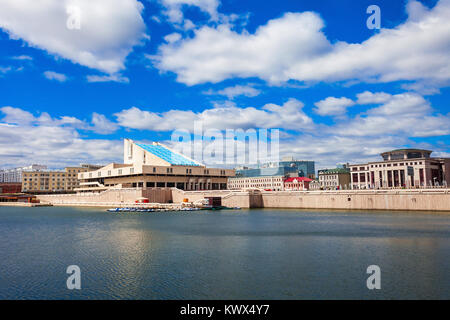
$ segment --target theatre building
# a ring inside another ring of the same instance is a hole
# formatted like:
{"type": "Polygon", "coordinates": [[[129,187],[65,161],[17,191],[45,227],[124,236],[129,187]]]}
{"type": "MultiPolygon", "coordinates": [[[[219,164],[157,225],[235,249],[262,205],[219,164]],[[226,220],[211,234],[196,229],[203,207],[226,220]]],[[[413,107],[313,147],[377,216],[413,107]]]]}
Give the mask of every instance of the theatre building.
{"type": "Polygon", "coordinates": [[[207,168],[205,165],[185,156],[160,143],[144,144],[136,143],[129,139],[124,139],[124,163],[120,164],[112,163],[98,170],[79,174],[80,187],[75,190],[78,192],[98,192],[110,189],[135,188],[177,188],[183,190],[223,190],[227,189],[227,178],[234,176],[234,170],[215,168],[207,168]]]}
{"type": "Polygon", "coordinates": [[[419,149],[398,149],[381,154],[383,161],[349,165],[351,176],[351,183],[352,189],[405,188],[413,188],[439,186],[446,186],[450,185],[450,158],[431,157],[432,151],[419,149]]]}

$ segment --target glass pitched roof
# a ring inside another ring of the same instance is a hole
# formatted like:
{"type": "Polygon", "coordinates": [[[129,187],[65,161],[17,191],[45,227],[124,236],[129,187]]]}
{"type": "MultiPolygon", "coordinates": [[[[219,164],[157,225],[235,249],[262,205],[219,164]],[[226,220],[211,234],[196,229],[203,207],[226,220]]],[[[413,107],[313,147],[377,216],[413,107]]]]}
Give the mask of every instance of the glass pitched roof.
{"type": "Polygon", "coordinates": [[[173,165],[192,166],[200,166],[200,165],[193,161],[185,157],[175,153],[170,150],[159,145],[157,145],[135,144],[145,150],[166,161],[173,165]]]}

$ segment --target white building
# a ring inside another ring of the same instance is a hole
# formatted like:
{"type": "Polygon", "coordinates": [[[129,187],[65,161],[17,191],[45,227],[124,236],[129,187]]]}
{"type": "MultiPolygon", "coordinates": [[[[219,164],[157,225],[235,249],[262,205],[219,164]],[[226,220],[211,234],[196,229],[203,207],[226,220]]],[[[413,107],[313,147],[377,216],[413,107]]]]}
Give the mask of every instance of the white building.
{"type": "Polygon", "coordinates": [[[257,177],[232,177],[228,179],[228,189],[231,190],[256,189],[271,190],[276,191],[280,191],[284,190],[284,184],[285,176],[259,176],[257,177]]]}
{"type": "Polygon", "coordinates": [[[77,174],[80,181],[80,187],[75,189],[79,193],[94,192],[100,192],[109,189],[136,188],[177,188],[183,190],[193,191],[204,190],[227,190],[227,179],[235,175],[234,170],[218,168],[210,168],[160,143],[145,144],[137,143],[129,139],[124,139],[124,162],[120,164],[112,163],[97,170],[77,174]]]}
{"type": "Polygon", "coordinates": [[[383,161],[349,165],[351,176],[351,183],[352,189],[358,189],[413,188],[439,186],[446,186],[450,185],[450,158],[435,158],[430,156],[432,151],[420,149],[398,149],[387,152],[381,154],[383,161]]]}
{"type": "Polygon", "coordinates": [[[350,187],[351,185],[350,171],[346,168],[337,168],[333,169],[327,169],[319,170],[318,173],[319,178],[320,188],[324,190],[334,190],[350,187]]]}
{"type": "Polygon", "coordinates": [[[48,166],[42,165],[40,165],[34,164],[29,166],[16,168],[0,170],[0,181],[1,183],[12,182],[21,183],[22,181],[22,174],[24,171],[29,172],[39,171],[46,170],[48,166]]]}

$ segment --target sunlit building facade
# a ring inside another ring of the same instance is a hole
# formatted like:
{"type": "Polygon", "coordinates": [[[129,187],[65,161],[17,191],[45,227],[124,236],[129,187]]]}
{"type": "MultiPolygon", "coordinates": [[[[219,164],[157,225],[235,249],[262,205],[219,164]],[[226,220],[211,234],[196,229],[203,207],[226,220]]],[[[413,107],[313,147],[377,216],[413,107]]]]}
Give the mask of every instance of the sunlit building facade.
{"type": "Polygon", "coordinates": [[[95,169],[91,166],[86,165],[81,167],[67,167],[63,170],[50,170],[28,171],[22,171],[22,191],[29,193],[43,193],[56,192],[60,193],[67,192],[74,192],[75,188],[79,187],[78,173],[85,172],[95,169]]]}
{"type": "Polygon", "coordinates": [[[343,188],[349,188],[351,183],[350,172],[349,168],[335,168],[333,169],[323,169],[318,171],[318,177],[320,185],[320,189],[325,190],[337,190],[343,188]]]}
{"type": "Polygon", "coordinates": [[[381,154],[383,161],[349,165],[351,176],[351,185],[352,189],[359,189],[404,188],[412,188],[427,187],[446,186],[450,185],[450,158],[431,157],[432,151],[419,149],[399,149],[387,152],[381,154]]]}
{"type": "Polygon", "coordinates": [[[122,164],[112,163],[95,171],[79,173],[80,187],[75,190],[82,193],[91,192],[100,192],[109,189],[140,188],[177,188],[183,190],[223,190],[227,189],[227,179],[235,175],[234,170],[218,168],[208,168],[203,164],[188,157],[160,143],[144,144],[136,143],[129,139],[124,139],[124,161],[122,164]]]}

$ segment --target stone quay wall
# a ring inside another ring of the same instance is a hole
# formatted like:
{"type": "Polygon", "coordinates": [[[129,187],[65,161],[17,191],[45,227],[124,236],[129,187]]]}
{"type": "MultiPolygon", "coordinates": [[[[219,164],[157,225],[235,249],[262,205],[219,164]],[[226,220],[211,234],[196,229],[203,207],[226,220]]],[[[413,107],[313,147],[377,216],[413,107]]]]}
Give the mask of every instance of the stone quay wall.
{"type": "Polygon", "coordinates": [[[253,190],[243,191],[218,190],[214,191],[184,191],[174,188],[142,188],[140,189],[112,189],[100,193],[61,195],[38,195],[37,198],[44,204],[72,206],[94,206],[113,207],[128,206],[134,204],[137,199],[143,197],[149,199],[150,203],[180,203],[184,202],[199,203],[207,197],[222,197],[222,205],[229,207],[254,208],[286,208],[309,209],[333,209],[356,210],[401,210],[424,211],[450,211],[450,189],[387,190],[352,190],[330,191],[284,191],[274,192],[253,190]]]}
{"type": "Polygon", "coordinates": [[[315,192],[261,192],[262,203],[262,207],[267,208],[292,208],[315,209],[336,209],[359,210],[401,210],[424,211],[450,211],[450,189],[435,189],[431,190],[403,190],[399,191],[391,190],[347,191],[315,192]]]}
{"type": "Polygon", "coordinates": [[[331,191],[282,191],[276,192],[270,191],[246,191],[244,192],[232,191],[184,192],[176,189],[173,192],[173,202],[182,202],[184,198],[190,201],[198,201],[207,197],[222,197],[222,205],[230,207],[253,208],[287,208],[310,209],[333,209],[356,210],[402,210],[425,211],[450,211],[450,189],[404,190],[353,190],[331,191]]]}
{"type": "Polygon", "coordinates": [[[146,189],[142,188],[138,189],[134,188],[132,189],[112,189],[99,193],[66,194],[50,195],[37,195],[36,197],[44,204],[51,204],[57,206],[88,206],[111,207],[121,207],[133,205],[140,197],[148,198],[151,203],[167,203],[172,201],[172,192],[170,188],[148,188],[146,189]]]}

